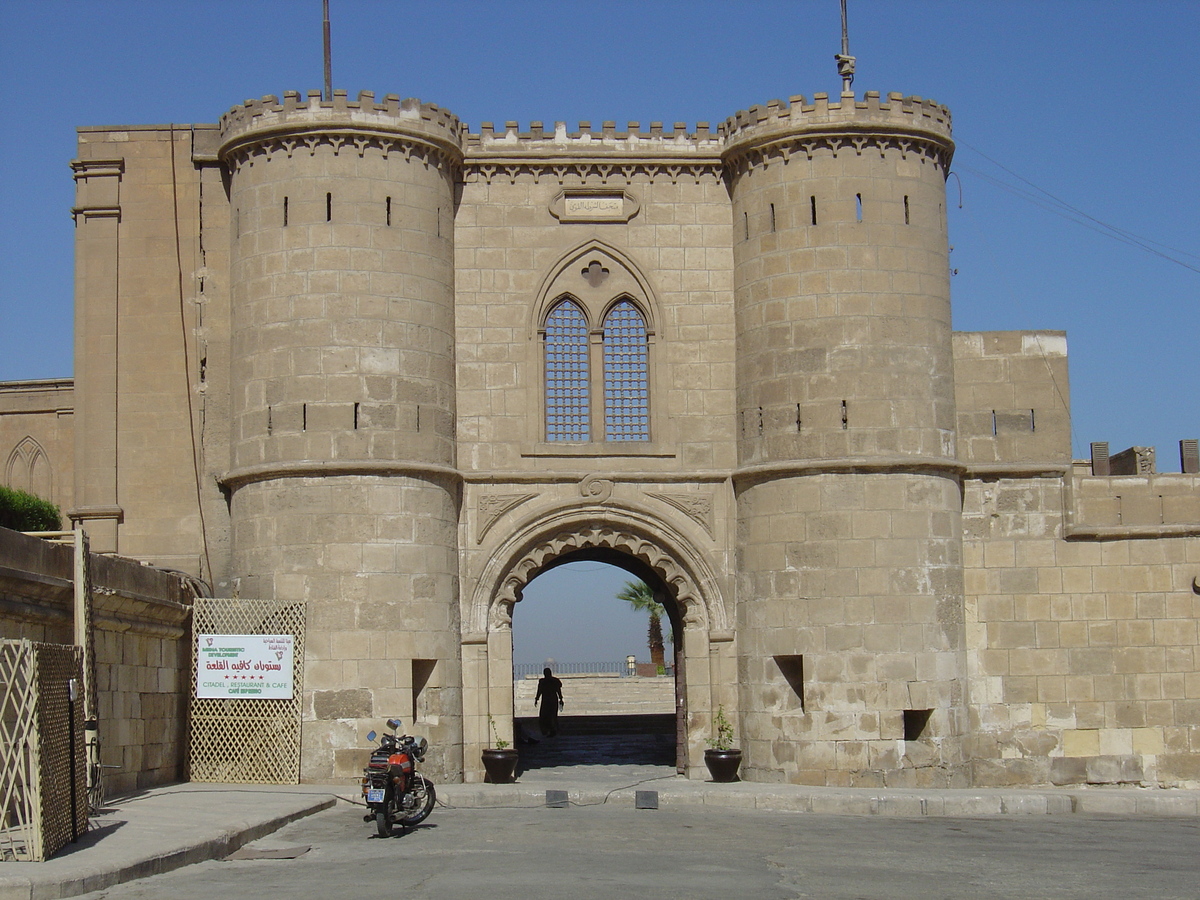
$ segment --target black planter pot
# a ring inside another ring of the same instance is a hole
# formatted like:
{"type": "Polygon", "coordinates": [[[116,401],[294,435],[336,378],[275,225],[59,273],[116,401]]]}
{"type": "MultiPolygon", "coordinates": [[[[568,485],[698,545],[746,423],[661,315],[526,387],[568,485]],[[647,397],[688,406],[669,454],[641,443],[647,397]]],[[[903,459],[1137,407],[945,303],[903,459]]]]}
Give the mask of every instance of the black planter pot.
{"type": "Polygon", "coordinates": [[[738,749],[717,750],[708,748],[705,752],[705,762],[714,782],[727,783],[738,781],[738,771],[742,758],[742,751],[738,749]]]}
{"type": "Polygon", "coordinates": [[[487,748],[482,751],[482,760],[486,773],[485,782],[496,784],[506,784],[513,783],[515,770],[518,760],[518,751],[514,748],[487,748]]]}

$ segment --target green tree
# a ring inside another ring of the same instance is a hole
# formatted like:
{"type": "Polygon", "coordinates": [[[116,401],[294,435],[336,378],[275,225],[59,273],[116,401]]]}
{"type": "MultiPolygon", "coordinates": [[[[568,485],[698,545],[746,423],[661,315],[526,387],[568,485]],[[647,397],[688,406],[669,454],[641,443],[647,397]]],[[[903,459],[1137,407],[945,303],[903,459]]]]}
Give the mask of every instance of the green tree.
{"type": "MultiPolygon", "coordinates": [[[[648,644],[652,662],[660,672],[665,669],[665,648],[661,620],[665,612],[664,607],[655,599],[652,589],[643,582],[639,581],[628,581],[617,594],[617,599],[627,602],[636,611],[649,613],[648,644]]],[[[672,632],[671,642],[674,643],[674,636],[672,632]]]]}
{"type": "Polygon", "coordinates": [[[54,504],[21,490],[0,486],[0,526],[18,531],[58,531],[61,526],[60,511],[54,504]]]}

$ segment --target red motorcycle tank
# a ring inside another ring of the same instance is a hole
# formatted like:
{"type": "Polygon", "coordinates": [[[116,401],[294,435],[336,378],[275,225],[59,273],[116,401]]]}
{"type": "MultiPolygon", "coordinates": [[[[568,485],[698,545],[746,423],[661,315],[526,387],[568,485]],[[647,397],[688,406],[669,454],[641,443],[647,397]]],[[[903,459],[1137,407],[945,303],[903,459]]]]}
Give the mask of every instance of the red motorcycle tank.
{"type": "Polygon", "coordinates": [[[398,767],[405,774],[411,773],[414,769],[414,765],[410,756],[406,753],[393,753],[387,759],[388,766],[398,767]]]}

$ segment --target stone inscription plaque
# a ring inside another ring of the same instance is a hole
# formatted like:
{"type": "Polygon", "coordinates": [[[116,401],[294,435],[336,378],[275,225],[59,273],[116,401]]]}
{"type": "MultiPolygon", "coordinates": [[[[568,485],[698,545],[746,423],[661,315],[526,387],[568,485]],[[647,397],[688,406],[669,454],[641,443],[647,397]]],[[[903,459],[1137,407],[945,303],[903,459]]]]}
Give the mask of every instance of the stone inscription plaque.
{"type": "Polygon", "coordinates": [[[629,221],[639,211],[640,203],[625,190],[585,189],[568,189],[558,194],[549,206],[549,212],[561,221],[568,222],[620,223],[629,221]]]}
{"type": "Polygon", "coordinates": [[[624,218],[624,199],[622,195],[610,195],[569,195],[564,198],[565,213],[568,218],[586,218],[619,219],[624,218]]]}

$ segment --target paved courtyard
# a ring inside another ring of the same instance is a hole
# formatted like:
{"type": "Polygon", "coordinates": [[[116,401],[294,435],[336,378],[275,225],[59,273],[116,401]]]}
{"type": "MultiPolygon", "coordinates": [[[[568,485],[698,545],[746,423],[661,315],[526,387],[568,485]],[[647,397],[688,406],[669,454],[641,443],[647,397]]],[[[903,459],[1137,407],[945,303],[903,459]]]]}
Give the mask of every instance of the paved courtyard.
{"type": "Polygon", "coordinates": [[[87,895],[94,900],[204,900],[246,895],[328,899],[333,896],[512,899],[566,895],[575,900],[637,896],[652,898],[863,898],[886,897],[957,898],[1196,898],[1200,881],[1200,820],[1193,818],[1140,819],[1091,816],[908,819],[689,809],[638,810],[607,805],[565,808],[437,809],[423,827],[383,840],[361,819],[361,809],[343,804],[298,822],[252,845],[256,848],[311,847],[299,858],[209,862],[87,895]]]}

